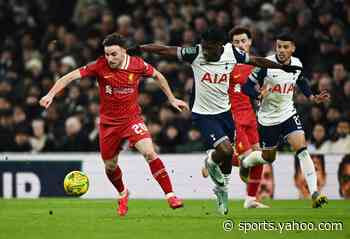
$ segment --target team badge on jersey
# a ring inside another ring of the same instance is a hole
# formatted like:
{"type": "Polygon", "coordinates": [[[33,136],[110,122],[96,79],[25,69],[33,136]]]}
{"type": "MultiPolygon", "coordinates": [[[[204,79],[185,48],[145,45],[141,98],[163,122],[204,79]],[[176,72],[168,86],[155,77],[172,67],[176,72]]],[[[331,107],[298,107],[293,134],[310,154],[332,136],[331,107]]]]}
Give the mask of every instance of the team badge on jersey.
{"type": "Polygon", "coordinates": [[[132,73],[131,72],[128,76],[128,83],[131,84],[134,82],[134,76],[136,76],[132,73]]]}

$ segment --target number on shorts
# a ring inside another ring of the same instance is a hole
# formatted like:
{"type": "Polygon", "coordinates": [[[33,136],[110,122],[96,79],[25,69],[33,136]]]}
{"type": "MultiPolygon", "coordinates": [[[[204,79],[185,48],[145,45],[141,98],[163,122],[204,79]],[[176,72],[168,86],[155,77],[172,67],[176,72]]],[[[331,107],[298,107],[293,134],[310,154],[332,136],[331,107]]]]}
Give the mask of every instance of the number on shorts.
{"type": "Polygon", "coordinates": [[[132,124],[132,128],[136,134],[142,134],[147,131],[147,128],[145,124],[143,123],[138,123],[133,125],[132,124]]]}
{"type": "Polygon", "coordinates": [[[293,118],[297,126],[300,126],[301,124],[301,122],[299,118],[299,115],[295,115],[294,117],[293,115],[293,118]]]}

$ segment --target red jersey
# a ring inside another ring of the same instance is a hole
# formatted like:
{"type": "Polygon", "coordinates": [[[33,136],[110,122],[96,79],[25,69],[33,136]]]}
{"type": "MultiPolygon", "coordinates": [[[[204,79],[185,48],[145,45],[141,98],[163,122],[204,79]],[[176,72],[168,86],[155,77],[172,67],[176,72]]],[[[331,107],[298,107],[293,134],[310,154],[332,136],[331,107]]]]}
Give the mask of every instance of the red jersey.
{"type": "Polygon", "coordinates": [[[236,64],[231,74],[229,88],[228,92],[230,97],[231,105],[231,110],[235,116],[235,120],[242,118],[243,115],[239,112],[246,111],[250,111],[254,113],[253,107],[250,101],[250,98],[241,91],[241,88],[246,81],[251,72],[254,67],[255,66],[244,64],[236,64]]]}
{"type": "Polygon", "coordinates": [[[127,55],[125,60],[121,68],[114,69],[110,68],[107,61],[104,56],[99,57],[96,61],[80,68],[81,77],[95,76],[98,78],[100,101],[100,119],[102,124],[120,124],[140,115],[141,109],[138,103],[138,91],[140,78],[144,76],[149,77],[153,76],[154,68],[139,57],[134,57],[127,55]]]}

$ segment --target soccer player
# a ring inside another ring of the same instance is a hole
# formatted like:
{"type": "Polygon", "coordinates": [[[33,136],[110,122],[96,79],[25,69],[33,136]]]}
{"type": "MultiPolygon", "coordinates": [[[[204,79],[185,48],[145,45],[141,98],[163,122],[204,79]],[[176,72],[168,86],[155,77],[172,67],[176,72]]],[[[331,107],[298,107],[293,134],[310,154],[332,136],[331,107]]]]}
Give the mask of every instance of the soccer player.
{"type": "Polygon", "coordinates": [[[136,54],[141,51],[176,57],[181,61],[190,62],[194,75],[194,85],[191,99],[192,117],[193,124],[198,127],[206,143],[208,150],[207,164],[209,174],[215,185],[214,192],[217,198],[219,212],[226,215],[228,211],[228,185],[232,167],[232,156],[233,152],[232,145],[234,134],[234,125],[230,110],[230,105],[228,93],[229,81],[230,75],[234,66],[238,63],[243,63],[250,64],[262,67],[282,69],[289,72],[294,72],[301,67],[288,65],[284,65],[270,61],[264,58],[252,56],[236,48],[230,43],[225,44],[226,34],[218,28],[210,27],[201,35],[201,44],[191,47],[175,47],[156,44],[148,44],[139,46],[129,49],[129,54],[136,54]]]}
{"type": "MultiPolygon", "coordinates": [[[[319,103],[329,100],[329,94],[325,91],[315,95],[311,92],[308,82],[304,78],[301,72],[293,73],[289,73],[276,69],[270,69],[256,68],[248,78],[248,80],[243,87],[243,92],[256,99],[262,100],[258,114],[258,120],[262,147],[262,157],[246,158],[241,162],[241,167],[246,168],[260,164],[267,163],[272,163],[276,157],[276,150],[279,139],[281,136],[288,141],[292,148],[296,153],[296,157],[300,160],[300,164],[310,192],[313,202],[312,207],[320,207],[327,203],[327,197],[321,194],[317,190],[317,185],[315,169],[313,162],[307,150],[305,136],[302,124],[294,106],[293,97],[296,84],[304,95],[309,98],[312,102],[319,103]],[[261,87],[260,92],[255,88],[257,84],[261,87]]],[[[293,36],[289,33],[283,33],[276,37],[276,54],[266,58],[284,65],[295,65],[302,66],[301,61],[297,58],[292,56],[296,48],[293,36]]],[[[256,151],[257,154],[261,152],[256,151]]]]}
{"type": "MultiPolygon", "coordinates": [[[[248,157],[253,151],[260,150],[259,143],[259,134],[258,134],[256,117],[254,109],[249,97],[242,92],[241,88],[246,81],[253,68],[253,65],[241,64],[237,64],[234,68],[231,74],[229,88],[228,92],[230,97],[232,117],[234,118],[236,131],[235,144],[235,150],[232,161],[233,166],[239,166],[239,161],[238,156],[243,157],[248,157]]],[[[247,195],[243,207],[246,208],[267,208],[269,207],[257,201],[256,196],[258,190],[263,169],[263,165],[257,165],[250,169],[247,185],[247,195]]],[[[252,45],[252,38],[251,33],[247,28],[239,27],[235,27],[229,33],[229,38],[235,47],[247,53],[250,53],[250,49],[252,45]]],[[[207,168],[203,167],[202,173],[205,178],[208,175],[207,168]]]]}
{"type": "Polygon", "coordinates": [[[148,162],[152,175],[157,181],[164,192],[170,207],[174,209],[184,206],[182,201],[174,194],[169,176],[161,160],[155,152],[150,134],[140,115],[141,111],[140,107],[137,102],[138,98],[138,88],[141,77],[152,77],[156,79],[160,87],[167,97],[171,105],[180,111],[189,108],[185,102],[175,98],[164,76],[141,58],[130,56],[126,54],[125,39],[121,36],[117,34],[111,34],[106,37],[103,42],[104,50],[104,56],[99,57],[96,61],[73,71],[65,75],[59,79],[48,93],[40,101],[41,106],[48,108],[52,102],[56,94],[66,87],[69,83],[76,79],[83,77],[96,76],[99,84],[100,104],[100,143],[101,155],[105,165],[105,171],[108,178],[119,193],[120,197],[118,201],[118,214],[122,216],[126,215],[128,208],[128,199],[129,193],[122,180],[122,172],[118,164],[118,157],[122,143],[126,140],[140,152],[148,162]]]}

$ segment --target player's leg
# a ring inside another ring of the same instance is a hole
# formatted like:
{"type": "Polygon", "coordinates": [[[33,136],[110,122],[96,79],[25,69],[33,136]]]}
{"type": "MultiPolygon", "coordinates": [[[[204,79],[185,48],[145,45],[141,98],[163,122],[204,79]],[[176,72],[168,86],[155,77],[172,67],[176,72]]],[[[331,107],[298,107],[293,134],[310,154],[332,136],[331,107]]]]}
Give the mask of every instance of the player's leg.
{"type": "MultiPolygon", "coordinates": [[[[215,185],[214,192],[217,197],[218,207],[219,212],[223,214],[227,214],[228,210],[228,186],[230,175],[232,169],[232,165],[231,161],[232,155],[233,150],[228,135],[230,134],[234,135],[234,130],[231,130],[230,133],[226,133],[227,130],[225,125],[230,123],[230,127],[233,128],[233,122],[231,116],[230,117],[231,121],[229,123],[225,122],[225,118],[223,115],[215,116],[206,116],[196,115],[193,118],[193,122],[195,126],[199,129],[202,135],[208,149],[210,149],[205,160],[208,170],[210,177],[215,185]]],[[[225,113],[229,115],[229,113],[225,113]]]]}
{"type": "Polygon", "coordinates": [[[120,148],[120,144],[121,140],[118,136],[120,132],[118,127],[100,125],[100,139],[99,137],[101,154],[105,167],[105,171],[106,175],[109,180],[119,193],[118,208],[117,210],[119,215],[122,216],[126,215],[128,208],[128,191],[123,182],[122,177],[122,172],[118,164],[118,156],[120,148]]]}
{"type": "MultiPolygon", "coordinates": [[[[244,203],[244,208],[269,208],[269,206],[263,204],[257,201],[256,197],[260,183],[263,169],[263,165],[262,164],[254,166],[250,169],[249,176],[247,186],[247,196],[244,203]]],[[[244,157],[249,157],[249,153],[250,154],[255,151],[262,151],[259,144],[259,140],[260,140],[257,128],[257,123],[255,118],[250,121],[246,128],[245,126],[244,130],[247,140],[243,145],[247,150],[243,153],[244,157]]]]}
{"type": "Polygon", "coordinates": [[[281,133],[281,129],[280,125],[272,126],[264,126],[260,125],[259,130],[260,130],[260,134],[262,147],[262,151],[254,151],[250,153],[247,157],[241,159],[240,172],[240,177],[244,182],[248,182],[249,171],[250,168],[255,166],[264,164],[271,163],[276,159],[276,150],[279,139],[281,133]]]}
{"type": "Polygon", "coordinates": [[[155,179],[161,187],[168,201],[170,207],[174,209],[177,208],[182,207],[183,205],[182,201],[178,198],[174,194],[170,178],[161,159],[159,157],[155,151],[152,140],[147,128],[144,123],[142,119],[140,119],[139,122],[135,122],[131,127],[132,130],[128,138],[132,147],[133,145],[144,157],[148,163],[152,174],[155,179]]]}
{"type": "Polygon", "coordinates": [[[312,197],[313,203],[312,207],[320,207],[327,203],[327,198],[318,192],[317,187],[317,177],[315,167],[310,155],[308,151],[304,132],[298,115],[295,115],[284,123],[285,132],[284,133],[286,137],[294,152],[296,152],[296,156],[299,160],[301,168],[308,186],[309,191],[312,197]]]}

